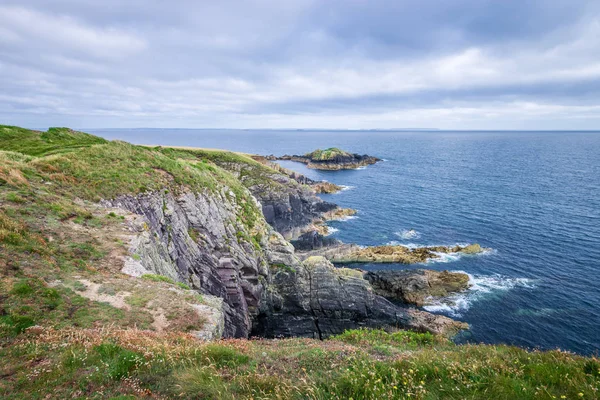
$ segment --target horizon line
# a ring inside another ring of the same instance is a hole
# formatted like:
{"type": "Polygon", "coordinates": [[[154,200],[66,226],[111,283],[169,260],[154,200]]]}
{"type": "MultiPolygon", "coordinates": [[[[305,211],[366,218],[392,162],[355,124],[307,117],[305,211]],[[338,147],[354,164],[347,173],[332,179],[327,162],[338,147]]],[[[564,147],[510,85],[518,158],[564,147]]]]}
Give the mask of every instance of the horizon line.
{"type": "Polygon", "coordinates": [[[106,128],[75,128],[83,130],[141,130],[226,130],[249,131],[333,131],[337,132],[386,131],[405,131],[444,132],[600,132],[600,128],[594,129],[455,129],[433,128],[366,128],[362,129],[324,128],[221,128],[187,128],[165,127],[140,127],[126,128],[114,127],[106,128]]]}

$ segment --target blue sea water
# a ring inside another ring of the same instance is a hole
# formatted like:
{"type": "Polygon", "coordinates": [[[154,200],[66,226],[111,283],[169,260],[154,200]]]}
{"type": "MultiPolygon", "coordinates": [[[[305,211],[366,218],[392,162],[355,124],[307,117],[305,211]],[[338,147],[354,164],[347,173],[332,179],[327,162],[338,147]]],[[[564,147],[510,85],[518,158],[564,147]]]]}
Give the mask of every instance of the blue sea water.
{"type": "MultiPolygon", "coordinates": [[[[463,342],[507,343],[534,348],[559,348],[585,354],[600,353],[600,132],[582,132],[326,131],[164,130],[140,129],[136,130],[89,130],[110,139],[120,139],[140,144],[173,145],[218,148],[261,154],[302,154],[315,149],[336,146],[350,151],[378,156],[386,161],[363,169],[344,171],[315,171],[295,162],[283,162],[285,166],[315,178],[347,186],[347,190],[322,198],[359,211],[355,219],[330,223],[339,239],[364,245],[395,243],[410,245],[448,245],[477,242],[494,250],[482,255],[470,256],[451,255],[427,264],[426,268],[468,272],[474,285],[469,292],[455,297],[453,304],[440,303],[427,307],[430,311],[445,314],[470,323],[471,329],[456,340],[463,342]]],[[[402,265],[367,265],[360,268],[407,268],[402,265]]]]}

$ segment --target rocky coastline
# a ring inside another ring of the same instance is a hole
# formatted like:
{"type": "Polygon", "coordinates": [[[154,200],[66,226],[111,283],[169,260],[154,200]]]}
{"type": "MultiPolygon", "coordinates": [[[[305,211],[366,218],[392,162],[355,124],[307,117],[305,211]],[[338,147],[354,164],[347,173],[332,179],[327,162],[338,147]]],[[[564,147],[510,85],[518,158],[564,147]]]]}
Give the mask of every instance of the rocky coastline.
{"type": "MultiPolygon", "coordinates": [[[[36,221],[48,217],[48,210],[40,205],[48,199],[36,197],[48,191],[61,204],[56,210],[77,207],[46,226],[44,235],[66,243],[63,247],[80,249],[77,242],[87,237],[94,244],[103,239],[102,261],[97,261],[93,269],[103,271],[101,276],[84,269],[72,276],[68,270],[54,276],[53,287],[75,287],[83,284],[87,289],[80,291],[93,300],[101,297],[118,308],[144,314],[155,329],[173,329],[185,320],[169,322],[169,306],[160,310],[143,301],[122,302],[143,276],[154,275],[158,281],[179,285],[183,297],[198,293],[185,312],[199,322],[189,329],[199,338],[232,338],[297,336],[322,339],[354,328],[369,327],[418,330],[450,336],[466,326],[449,318],[415,309],[416,303],[400,302],[379,280],[376,286],[359,271],[341,267],[333,262],[359,258],[354,252],[364,249],[326,237],[328,220],[348,218],[357,212],[325,201],[317,196],[319,182],[275,165],[265,158],[217,150],[137,146],[118,141],[113,142],[65,129],[57,129],[44,133],[23,131],[34,149],[44,146],[54,149],[58,140],[79,144],[66,148],[63,157],[46,157],[35,150],[40,162],[30,164],[27,157],[5,159],[16,177],[22,169],[35,178],[27,183],[29,203],[35,205],[36,221]],[[85,221],[94,218],[107,222],[88,225],[85,221]],[[99,285],[109,285],[113,288],[99,292],[99,285]],[[340,258],[340,248],[349,249],[344,258],[340,258]],[[291,243],[305,243],[302,251],[291,243]],[[80,215],[82,220],[75,224],[73,215],[80,215]],[[107,230],[100,234],[98,226],[106,226],[107,230]],[[131,167],[131,159],[136,159],[136,168],[131,167]],[[74,162],[61,163],[66,157],[74,162]]],[[[27,152],[29,148],[21,144],[18,150],[27,152]]],[[[10,203],[18,210],[24,203],[10,203]]]]}

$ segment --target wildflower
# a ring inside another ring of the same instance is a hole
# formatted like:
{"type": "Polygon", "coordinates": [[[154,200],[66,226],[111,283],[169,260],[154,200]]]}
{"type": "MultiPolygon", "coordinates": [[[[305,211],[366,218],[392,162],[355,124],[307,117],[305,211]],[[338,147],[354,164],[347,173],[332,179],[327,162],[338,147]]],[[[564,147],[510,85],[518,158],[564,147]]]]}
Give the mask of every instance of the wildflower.
{"type": "Polygon", "coordinates": [[[580,397],[583,397],[584,395],[584,394],[580,392],[579,394],[578,392],[578,396],[580,397]]]}

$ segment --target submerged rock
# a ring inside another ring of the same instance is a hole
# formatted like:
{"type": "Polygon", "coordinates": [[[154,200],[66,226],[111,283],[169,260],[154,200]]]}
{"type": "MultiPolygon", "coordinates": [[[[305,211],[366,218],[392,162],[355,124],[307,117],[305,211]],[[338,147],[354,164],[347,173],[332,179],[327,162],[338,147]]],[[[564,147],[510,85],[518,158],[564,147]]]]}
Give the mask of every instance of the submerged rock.
{"type": "Polygon", "coordinates": [[[465,247],[460,250],[459,251],[466,254],[476,254],[480,253],[484,251],[479,244],[472,244],[465,247]]]}
{"type": "Polygon", "coordinates": [[[336,193],[342,190],[342,186],[337,185],[329,182],[323,181],[321,182],[316,182],[311,185],[317,194],[331,194],[336,193]]]}
{"type": "Polygon", "coordinates": [[[400,270],[368,271],[364,276],[371,284],[376,293],[387,298],[401,301],[405,303],[421,306],[425,305],[428,298],[435,297],[445,297],[454,292],[459,292],[468,289],[469,285],[469,277],[466,273],[418,269],[414,270],[400,270]]]}

